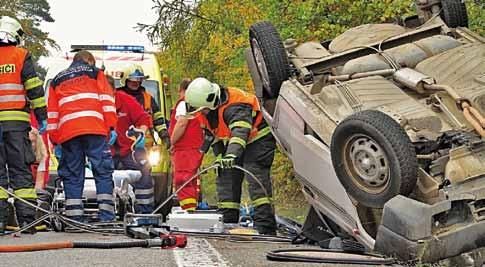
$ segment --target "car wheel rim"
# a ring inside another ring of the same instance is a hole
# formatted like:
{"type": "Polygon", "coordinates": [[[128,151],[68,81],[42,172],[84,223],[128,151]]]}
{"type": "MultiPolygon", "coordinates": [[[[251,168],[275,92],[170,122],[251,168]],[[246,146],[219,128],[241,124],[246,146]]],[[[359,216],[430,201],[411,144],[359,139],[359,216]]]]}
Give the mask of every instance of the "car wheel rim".
{"type": "Polygon", "coordinates": [[[256,39],[252,39],[251,42],[253,50],[253,54],[256,62],[257,68],[260,74],[262,82],[264,87],[268,89],[270,88],[270,83],[269,76],[266,64],[265,63],[261,48],[258,43],[256,39]]]}
{"type": "Polygon", "coordinates": [[[356,184],[364,191],[375,194],[383,191],[386,187],[389,181],[389,162],[384,150],[370,137],[363,135],[356,135],[348,140],[345,150],[345,165],[347,171],[356,184]]]}

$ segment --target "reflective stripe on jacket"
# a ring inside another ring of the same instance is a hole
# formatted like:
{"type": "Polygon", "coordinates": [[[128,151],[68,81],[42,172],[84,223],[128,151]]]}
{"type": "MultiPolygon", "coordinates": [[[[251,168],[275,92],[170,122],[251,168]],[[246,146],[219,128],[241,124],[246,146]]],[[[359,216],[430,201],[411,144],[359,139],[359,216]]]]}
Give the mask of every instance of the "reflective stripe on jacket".
{"type": "Polygon", "coordinates": [[[27,54],[27,50],[13,46],[7,46],[5,47],[1,47],[0,62],[0,110],[19,110],[24,108],[26,104],[26,91],[21,79],[21,72],[23,68],[24,61],[27,54]]]}
{"type": "Polygon", "coordinates": [[[73,62],[69,68],[59,73],[53,80],[49,89],[48,122],[48,129],[52,142],[58,144],[69,140],[77,136],[90,134],[107,136],[109,130],[115,128],[117,119],[116,115],[115,100],[113,94],[113,90],[107,81],[103,72],[98,69],[83,62],[73,62]]]}
{"type": "MultiPolygon", "coordinates": [[[[261,123],[263,119],[259,103],[255,95],[248,93],[236,88],[230,88],[230,87],[226,89],[228,94],[228,100],[220,106],[219,106],[217,110],[218,114],[218,125],[216,129],[212,129],[212,131],[217,138],[226,140],[231,137],[231,127],[225,122],[224,117],[224,111],[229,107],[235,104],[244,104],[248,105],[252,107],[253,118],[253,122],[251,126],[251,131],[249,137],[249,142],[258,135],[258,128],[261,123]]],[[[209,129],[211,129],[207,120],[203,120],[203,124],[209,129]]]]}

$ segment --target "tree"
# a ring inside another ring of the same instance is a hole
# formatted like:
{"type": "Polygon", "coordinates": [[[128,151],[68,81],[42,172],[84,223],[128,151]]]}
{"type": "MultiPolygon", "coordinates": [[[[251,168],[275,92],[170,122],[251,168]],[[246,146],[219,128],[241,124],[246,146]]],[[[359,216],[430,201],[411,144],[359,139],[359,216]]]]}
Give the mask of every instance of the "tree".
{"type": "MultiPolygon", "coordinates": [[[[58,48],[56,42],[48,37],[48,34],[40,29],[41,22],[54,22],[54,20],[50,14],[50,4],[45,0],[0,0],[0,16],[5,15],[10,16],[19,20],[24,30],[25,34],[24,38],[26,47],[32,55],[34,62],[37,62],[40,56],[49,56],[48,47],[58,48]]],[[[37,65],[37,70],[40,72],[41,76],[45,76],[45,71],[37,65]]]]}

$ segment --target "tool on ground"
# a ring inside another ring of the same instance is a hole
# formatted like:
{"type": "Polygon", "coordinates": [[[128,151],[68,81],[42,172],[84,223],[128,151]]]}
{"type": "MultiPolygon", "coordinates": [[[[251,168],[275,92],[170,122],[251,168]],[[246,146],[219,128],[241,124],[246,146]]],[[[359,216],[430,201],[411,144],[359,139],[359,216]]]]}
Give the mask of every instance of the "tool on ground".
{"type": "Polygon", "coordinates": [[[163,248],[176,248],[174,247],[184,248],[187,244],[187,237],[182,234],[176,235],[170,234],[166,228],[162,226],[162,214],[139,214],[127,213],[124,218],[124,224],[123,222],[124,230],[126,235],[133,238],[140,239],[150,240],[153,238],[158,238],[166,240],[163,248]]]}
{"type": "Polygon", "coordinates": [[[167,216],[167,220],[166,225],[169,226],[171,231],[189,232],[210,233],[224,233],[224,227],[223,218],[222,214],[215,213],[210,211],[199,211],[189,212],[185,210],[179,209],[181,210],[174,210],[167,216]]]}

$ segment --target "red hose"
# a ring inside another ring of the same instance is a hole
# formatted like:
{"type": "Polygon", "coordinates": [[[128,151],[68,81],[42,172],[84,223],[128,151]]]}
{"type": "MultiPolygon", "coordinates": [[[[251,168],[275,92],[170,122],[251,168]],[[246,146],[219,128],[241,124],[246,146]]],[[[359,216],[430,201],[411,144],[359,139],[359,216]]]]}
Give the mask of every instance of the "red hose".
{"type": "Polygon", "coordinates": [[[66,242],[46,243],[31,244],[21,245],[8,245],[0,246],[0,253],[7,252],[22,252],[35,251],[50,250],[68,248],[73,248],[73,242],[67,241],[66,242]]]}

